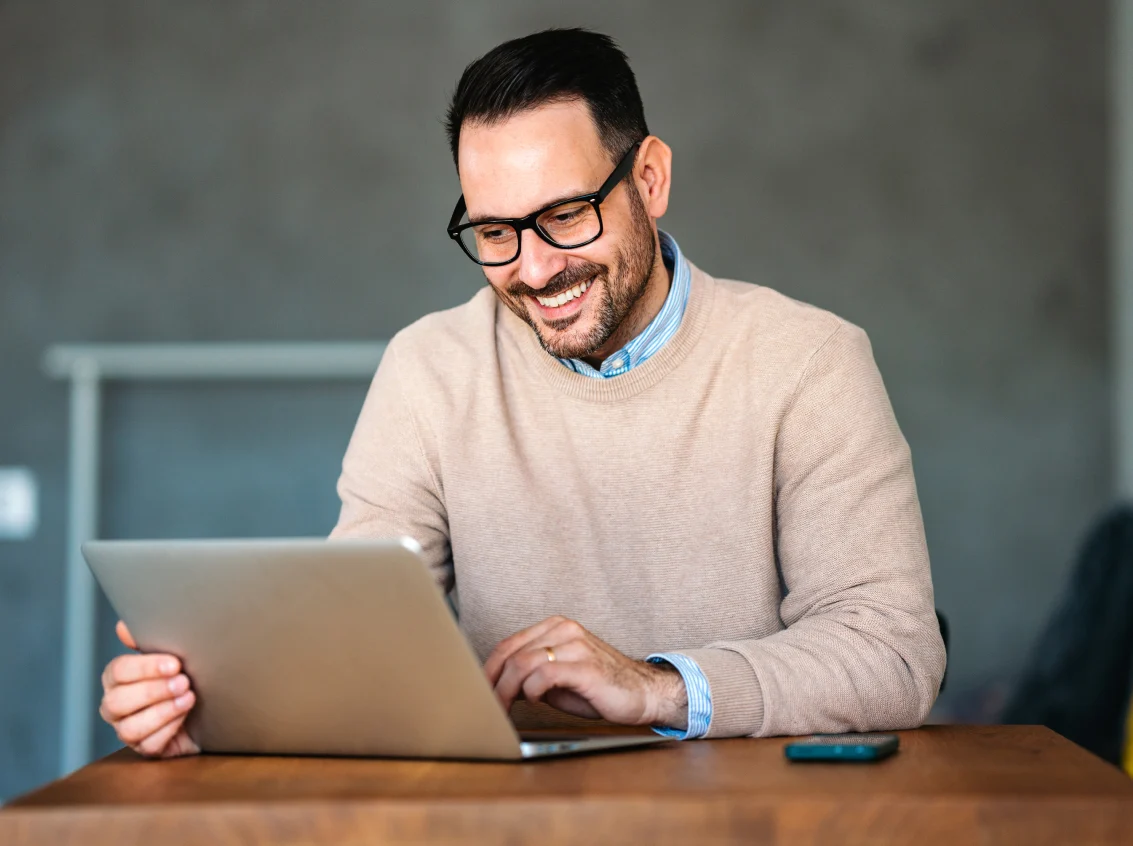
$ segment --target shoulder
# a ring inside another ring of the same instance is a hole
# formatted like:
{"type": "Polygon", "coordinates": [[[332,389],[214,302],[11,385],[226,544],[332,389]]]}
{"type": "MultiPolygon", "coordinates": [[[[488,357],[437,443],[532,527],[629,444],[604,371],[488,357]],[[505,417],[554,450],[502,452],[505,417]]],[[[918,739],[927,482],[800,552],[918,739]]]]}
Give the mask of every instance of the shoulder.
{"type": "Polygon", "coordinates": [[[397,332],[388,344],[387,354],[396,358],[400,371],[437,370],[448,370],[462,362],[472,364],[494,349],[493,337],[495,332],[497,299],[489,286],[485,286],[468,301],[456,307],[428,314],[397,332]]]}
{"type": "Polygon", "coordinates": [[[866,334],[861,328],[829,311],[795,299],[769,287],[742,281],[709,277],[705,278],[715,289],[711,320],[720,334],[766,361],[779,363],[784,366],[804,364],[820,350],[832,347],[852,347],[869,352],[869,343],[866,334]]]}
{"type": "Polygon", "coordinates": [[[781,420],[801,420],[804,424],[792,428],[780,421],[782,443],[834,443],[843,436],[847,422],[865,431],[901,436],[865,330],[833,313],[799,301],[764,286],[730,280],[715,280],[713,314],[723,346],[717,348],[726,361],[749,375],[751,381],[772,396],[781,420]]]}

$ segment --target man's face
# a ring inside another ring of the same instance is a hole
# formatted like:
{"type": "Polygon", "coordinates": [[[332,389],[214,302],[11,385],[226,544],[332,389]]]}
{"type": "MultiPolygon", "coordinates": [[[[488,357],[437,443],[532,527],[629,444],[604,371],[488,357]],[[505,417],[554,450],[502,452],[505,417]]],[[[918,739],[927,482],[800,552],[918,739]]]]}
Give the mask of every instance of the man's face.
{"type": "MultiPolygon", "coordinates": [[[[655,263],[655,235],[652,222],[631,176],[614,189],[601,205],[603,233],[595,242],[567,251],[548,244],[530,229],[522,232],[520,257],[508,265],[483,268],[486,278],[504,304],[532,327],[546,351],[559,358],[584,358],[612,353],[604,347],[644,295],[655,263]],[[549,301],[569,291],[575,295],[561,305],[549,301]]],[[[615,166],[601,144],[585,103],[576,101],[538,107],[491,126],[469,123],[462,127],[459,145],[459,174],[470,220],[523,217],[554,202],[598,190],[615,166]]]]}

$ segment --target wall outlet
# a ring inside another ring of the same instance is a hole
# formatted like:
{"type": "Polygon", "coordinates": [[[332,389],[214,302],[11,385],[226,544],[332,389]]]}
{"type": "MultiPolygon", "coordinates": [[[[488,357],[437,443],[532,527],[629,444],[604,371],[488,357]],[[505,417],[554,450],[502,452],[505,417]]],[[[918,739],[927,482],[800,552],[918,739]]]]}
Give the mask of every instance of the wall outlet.
{"type": "Polygon", "coordinates": [[[0,540],[24,540],[33,537],[38,524],[38,488],[34,474],[26,467],[0,467],[0,540]]]}

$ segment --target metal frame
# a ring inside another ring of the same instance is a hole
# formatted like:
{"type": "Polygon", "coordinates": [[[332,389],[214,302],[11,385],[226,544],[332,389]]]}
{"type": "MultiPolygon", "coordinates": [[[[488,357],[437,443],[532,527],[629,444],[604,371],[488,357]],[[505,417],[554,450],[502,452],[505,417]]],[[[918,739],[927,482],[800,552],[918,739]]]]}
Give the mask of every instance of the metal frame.
{"type": "Polygon", "coordinates": [[[371,379],[386,348],[385,342],[362,343],[205,344],[60,345],[48,348],[43,367],[50,377],[71,381],[67,540],[59,774],[69,773],[89,762],[92,750],[95,678],[96,591],[94,581],[82,557],[79,545],[98,536],[101,402],[104,381],[331,380],[371,379]]]}

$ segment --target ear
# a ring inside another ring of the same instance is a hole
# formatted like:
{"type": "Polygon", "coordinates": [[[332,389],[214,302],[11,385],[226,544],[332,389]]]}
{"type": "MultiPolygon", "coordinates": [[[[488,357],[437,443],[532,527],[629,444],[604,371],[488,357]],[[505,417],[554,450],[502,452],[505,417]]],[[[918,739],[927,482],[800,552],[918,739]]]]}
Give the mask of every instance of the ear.
{"type": "Polygon", "coordinates": [[[656,219],[661,217],[667,212],[671,181],[671,172],[672,152],[670,147],[658,137],[650,135],[643,141],[638,153],[633,172],[634,181],[650,217],[656,219]]]}

